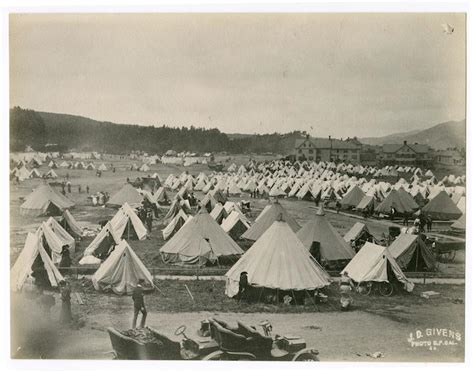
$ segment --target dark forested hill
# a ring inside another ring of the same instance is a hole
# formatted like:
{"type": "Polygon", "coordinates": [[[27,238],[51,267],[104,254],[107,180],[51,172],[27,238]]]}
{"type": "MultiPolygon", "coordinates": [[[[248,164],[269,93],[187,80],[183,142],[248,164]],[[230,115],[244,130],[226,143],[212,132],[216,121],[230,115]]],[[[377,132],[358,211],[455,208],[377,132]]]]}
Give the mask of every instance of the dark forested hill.
{"type": "Polygon", "coordinates": [[[262,153],[269,152],[287,154],[293,151],[295,139],[304,136],[299,131],[283,135],[279,134],[254,135],[235,137],[229,136],[216,129],[208,129],[192,127],[183,127],[177,128],[165,126],[158,127],[102,122],[79,116],[74,115],[40,112],[15,107],[10,110],[11,151],[22,151],[28,144],[36,150],[55,149],[63,151],[69,150],[125,153],[135,149],[155,153],[163,153],[170,149],[178,151],[209,152],[215,152],[226,151],[230,153],[262,153]]]}

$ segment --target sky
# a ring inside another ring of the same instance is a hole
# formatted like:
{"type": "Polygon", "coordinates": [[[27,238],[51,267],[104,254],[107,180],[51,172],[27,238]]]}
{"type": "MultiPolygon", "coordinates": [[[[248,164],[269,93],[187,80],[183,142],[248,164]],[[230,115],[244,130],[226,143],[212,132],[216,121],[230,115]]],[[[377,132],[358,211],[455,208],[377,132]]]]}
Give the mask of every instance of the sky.
{"type": "Polygon", "coordinates": [[[81,115],[98,120],[141,125],[195,126],[218,129],[227,133],[267,133],[300,130],[322,137],[378,136],[424,128],[446,121],[465,119],[465,16],[461,14],[426,13],[412,14],[383,13],[365,14],[322,13],[266,14],[222,14],[10,14],[10,105],[44,111],[81,115]],[[444,34],[442,26],[445,22],[455,27],[452,34],[444,34]]]}

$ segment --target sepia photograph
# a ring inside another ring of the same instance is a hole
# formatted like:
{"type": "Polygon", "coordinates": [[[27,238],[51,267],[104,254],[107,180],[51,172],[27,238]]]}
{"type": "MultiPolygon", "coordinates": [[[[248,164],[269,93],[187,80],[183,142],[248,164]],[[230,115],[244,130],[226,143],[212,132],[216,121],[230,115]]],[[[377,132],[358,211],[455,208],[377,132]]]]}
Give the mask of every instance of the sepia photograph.
{"type": "Polygon", "coordinates": [[[467,13],[461,12],[47,12],[10,12],[8,16],[8,148],[9,182],[4,196],[9,204],[9,287],[10,353],[11,360],[137,360],[306,362],[317,369],[319,362],[409,363],[422,362],[464,363],[466,356],[466,248],[467,148],[466,139],[467,13]]]}

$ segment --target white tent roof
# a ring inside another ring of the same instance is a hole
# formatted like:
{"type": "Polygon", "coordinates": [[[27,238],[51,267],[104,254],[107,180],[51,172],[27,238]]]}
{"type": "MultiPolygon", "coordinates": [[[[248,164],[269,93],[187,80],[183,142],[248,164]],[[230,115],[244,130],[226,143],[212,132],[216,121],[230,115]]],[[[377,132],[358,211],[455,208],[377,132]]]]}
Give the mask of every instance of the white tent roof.
{"type": "Polygon", "coordinates": [[[118,237],[122,237],[128,233],[126,231],[128,222],[130,221],[136,233],[138,239],[141,240],[146,239],[147,231],[145,227],[134,211],[126,201],[110,221],[114,231],[118,237]]]}
{"type": "Polygon", "coordinates": [[[63,276],[55,266],[43,247],[39,238],[38,234],[28,233],[24,247],[12,268],[10,272],[10,286],[12,291],[17,291],[21,290],[26,280],[31,277],[33,264],[38,255],[40,255],[47,273],[51,286],[57,287],[60,281],[64,280],[63,276]]]}
{"type": "Polygon", "coordinates": [[[329,285],[330,277],[320,265],[312,258],[310,254],[298,239],[287,223],[283,221],[275,221],[226,274],[226,294],[231,297],[237,294],[240,276],[241,272],[247,272],[249,284],[254,286],[285,290],[311,290],[329,285]]]}
{"type": "Polygon", "coordinates": [[[140,279],[145,280],[144,289],[151,289],[154,287],[153,282],[153,278],[148,270],[126,241],[122,240],[120,243],[103,263],[92,277],[92,282],[95,289],[104,291],[111,290],[117,294],[131,294],[136,287],[140,279]]]}
{"type": "Polygon", "coordinates": [[[396,261],[385,247],[367,242],[359,251],[344,269],[341,273],[347,272],[349,278],[358,283],[371,281],[378,282],[389,282],[388,271],[388,265],[390,265],[392,270],[396,277],[404,286],[407,291],[412,291],[414,286],[405,276],[396,261]]]}

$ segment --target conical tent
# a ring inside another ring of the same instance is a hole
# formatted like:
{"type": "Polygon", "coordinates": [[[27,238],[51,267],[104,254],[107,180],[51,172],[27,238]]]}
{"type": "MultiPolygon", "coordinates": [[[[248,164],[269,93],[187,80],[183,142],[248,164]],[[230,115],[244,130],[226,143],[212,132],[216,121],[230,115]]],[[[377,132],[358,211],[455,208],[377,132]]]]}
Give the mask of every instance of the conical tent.
{"type": "Polygon", "coordinates": [[[241,237],[248,240],[256,241],[276,220],[280,218],[286,222],[294,232],[298,231],[300,227],[294,218],[289,215],[288,213],[278,201],[274,201],[274,202],[264,208],[262,212],[258,217],[254,223],[241,237]]]}
{"type": "Polygon", "coordinates": [[[131,238],[135,238],[139,240],[145,239],[147,235],[147,231],[145,227],[134,211],[127,202],[125,202],[110,221],[114,232],[116,233],[118,237],[130,239],[131,238]]]}
{"type": "Polygon", "coordinates": [[[370,243],[367,242],[347,265],[341,273],[347,272],[348,277],[357,283],[368,282],[390,282],[391,278],[398,280],[407,291],[411,292],[415,285],[408,280],[395,260],[390,253],[385,247],[370,243]],[[390,274],[394,274],[393,278],[390,274]]]}
{"type": "Polygon", "coordinates": [[[17,259],[10,272],[10,287],[12,291],[20,291],[28,278],[35,278],[35,272],[39,273],[38,269],[42,269],[46,271],[47,279],[52,287],[57,287],[60,281],[64,280],[63,276],[55,266],[43,247],[41,240],[37,234],[28,233],[24,247],[17,259]]]}
{"type": "Polygon", "coordinates": [[[283,221],[275,221],[226,274],[226,295],[232,297],[238,294],[240,274],[246,271],[249,284],[256,287],[285,290],[312,290],[324,287],[330,284],[330,277],[310,255],[287,223],[283,221]]]}
{"type": "Polygon", "coordinates": [[[88,261],[87,256],[93,256],[99,259],[104,259],[114,250],[115,246],[121,242],[120,236],[115,233],[110,222],[108,222],[94,239],[84,251],[83,257],[79,263],[80,264],[84,264],[88,261]]]}
{"type": "Polygon", "coordinates": [[[445,191],[441,191],[423,207],[422,210],[425,215],[431,215],[432,218],[436,220],[452,220],[460,218],[462,215],[462,211],[456,206],[452,200],[445,191]]]}
{"type": "Polygon", "coordinates": [[[79,238],[83,236],[83,229],[68,210],[64,210],[61,220],[61,226],[70,234],[74,237],[79,238]]]}
{"type": "Polygon", "coordinates": [[[125,240],[122,241],[102,264],[92,277],[92,282],[95,290],[106,291],[110,290],[117,294],[131,294],[136,287],[140,279],[144,280],[143,286],[144,290],[150,290],[154,288],[153,279],[151,274],[136,254],[125,240]]]}
{"type": "Polygon", "coordinates": [[[329,222],[326,218],[323,209],[319,208],[316,214],[307,222],[303,226],[297,233],[297,236],[303,244],[303,246],[313,254],[318,261],[330,262],[344,260],[350,260],[355,255],[354,251],[351,247],[340,235],[336,230],[329,222]]]}
{"type": "Polygon", "coordinates": [[[121,207],[125,202],[132,206],[139,204],[143,201],[143,197],[133,186],[129,184],[125,184],[115,195],[113,195],[107,203],[107,206],[121,207]]]}
{"type": "Polygon", "coordinates": [[[416,271],[425,271],[434,270],[436,266],[436,260],[431,251],[423,241],[419,235],[401,233],[392,243],[388,248],[388,250],[403,270],[416,271]]]}
{"type": "Polygon", "coordinates": [[[204,264],[208,262],[214,263],[222,257],[233,257],[241,255],[243,251],[235,242],[215,221],[207,212],[202,211],[187,221],[182,227],[160,250],[164,262],[169,263],[194,264],[204,264]]]}
{"type": "Polygon", "coordinates": [[[365,193],[356,185],[354,187],[350,189],[342,199],[341,202],[340,202],[343,208],[353,208],[359,205],[359,204],[364,197],[365,197],[365,193]]]}
{"type": "Polygon", "coordinates": [[[62,211],[70,208],[74,206],[74,203],[56,191],[48,184],[44,184],[35,189],[25,200],[25,201],[20,208],[20,214],[26,216],[56,215],[61,215],[62,211]]]}

